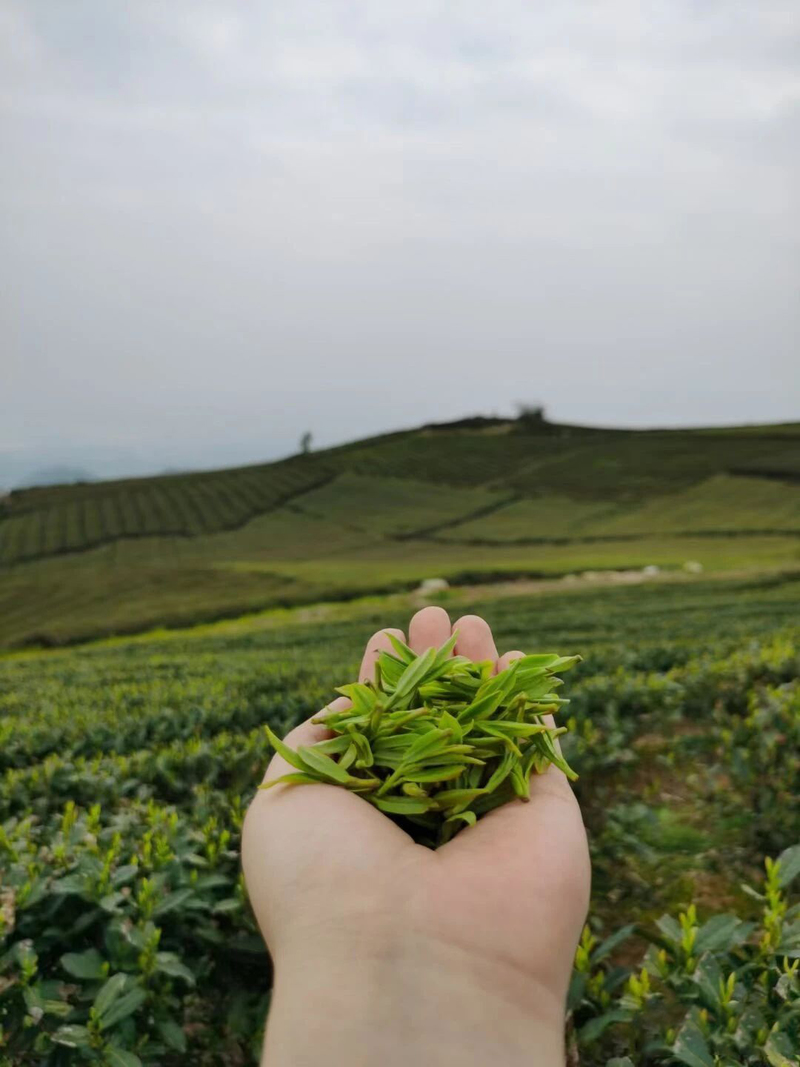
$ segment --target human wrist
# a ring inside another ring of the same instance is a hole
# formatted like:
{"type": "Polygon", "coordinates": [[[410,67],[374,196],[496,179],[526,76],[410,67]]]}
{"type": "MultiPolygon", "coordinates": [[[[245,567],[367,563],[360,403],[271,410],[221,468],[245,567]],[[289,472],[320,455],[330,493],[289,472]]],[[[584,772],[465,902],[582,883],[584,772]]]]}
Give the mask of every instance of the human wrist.
{"type": "Polygon", "coordinates": [[[432,1067],[484,1065],[490,1056],[508,1067],[564,1067],[564,1008],[562,996],[536,983],[531,976],[496,961],[477,958],[469,951],[433,940],[417,945],[410,936],[391,943],[365,935],[362,944],[320,954],[296,948],[275,958],[275,986],[266,1037],[264,1063],[272,1067],[359,1067],[379,1063],[384,1067],[406,1066],[411,1059],[432,1067]]]}

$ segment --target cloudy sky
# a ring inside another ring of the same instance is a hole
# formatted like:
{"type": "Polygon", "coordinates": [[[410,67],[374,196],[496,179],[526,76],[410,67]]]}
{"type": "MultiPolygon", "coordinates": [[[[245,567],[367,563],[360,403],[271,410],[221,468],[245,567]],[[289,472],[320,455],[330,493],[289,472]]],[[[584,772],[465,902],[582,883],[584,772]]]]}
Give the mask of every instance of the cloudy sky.
{"type": "Polygon", "coordinates": [[[306,428],[319,444],[473,412],[512,412],[516,401],[541,400],[559,420],[629,425],[718,423],[800,418],[798,163],[800,155],[800,20],[793,0],[496,0],[404,0],[118,1],[0,0],[0,472],[55,462],[79,463],[100,474],[248,461],[290,453],[306,428]]]}

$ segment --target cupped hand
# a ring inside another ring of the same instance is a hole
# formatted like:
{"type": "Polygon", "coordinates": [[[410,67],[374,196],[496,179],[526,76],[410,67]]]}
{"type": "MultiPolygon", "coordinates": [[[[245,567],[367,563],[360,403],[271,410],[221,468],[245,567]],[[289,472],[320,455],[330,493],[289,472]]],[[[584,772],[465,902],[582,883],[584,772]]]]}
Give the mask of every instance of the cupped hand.
{"type": "MultiPolygon", "coordinates": [[[[306,1039],[314,1032],[306,1014],[326,1006],[337,1015],[333,1025],[328,1018],[325,1056],[318,1062],[339,1063],[329,1045],[332,1032],[348,1043],[352,1064],[353,1025],[360,1034],[359,1010],[381,1019],[380,1051],[370,1033],[363,1063],[379,1053],[388,1064],[396,1026],[430,1063],[446,1063],[465,1033],[476,1056],[503,1049],[509,1063],[538,1041],[539,1059],[518,1062],[556,1063],[562,1055],[564,1005],[575,949],[588,907],[590,872],[586,837],[578,804],[563,773],[551,765],[544,774],[531,776],[530,802],[512,801],[488,813],[435,852],[417,844],[389,818],[353,793],[334,785],[280,785],[258,792],[248,811],[243,831],[242,856],[249,897],[276,967],[276,987],[267,1038],[268,1063],[316,1064],[312,1051],[303,1053],[292,1033],[305,1003],[306,1039]],[[342,1004],[349,1004],[356,1021],[341,1016],[342,1004]]],[[[499,672],[524,653],[514,650],[499,657],[490,627],[482,618],[468,614],[452,626],[445,610],[428,606],[411,619],[407,643],[418,654],[458,633],[454,654],[495,662],[499,672]]],[[[406,640],[402,630],[382,630],[367,642],[360,673],[361,681],[372,679],[379,651],[392,651],[387,632],[406,640]]],[[[285,739],[289,746],[310,745],[332,735],[325,727],[309,720],[292,730],[285,739]]],[[[276,754],[267,768],[265,782],[293,770],[276,754]]],[[[330,704],[332,710],[348,705],[343,697],[330,704]]]]}

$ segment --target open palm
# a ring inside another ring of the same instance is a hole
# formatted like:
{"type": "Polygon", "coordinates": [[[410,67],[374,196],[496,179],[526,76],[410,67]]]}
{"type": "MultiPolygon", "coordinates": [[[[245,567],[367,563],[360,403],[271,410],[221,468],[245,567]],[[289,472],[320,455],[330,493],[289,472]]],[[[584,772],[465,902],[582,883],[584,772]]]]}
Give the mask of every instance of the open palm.
{"type": "MultiPolygon", "coordinates": [[[[243,833],[243,862],[250,898],[272,954],[289,953],[311,943],[350,953],[358,944],[366,954],[388,944],[401,945],[403,954],[421,953],[432,962],[439,951],[490,982],[505,971],[524,992],[551,1002],[555,1010],[562,1011],[573,957],[588,905],[590,873],[586,838],[578,804],[564,775],[552,765],[545,774],[532,776],[529,804],[515,800],[494,810],[435,852],[418,844],[386,816],[354,794],[332,785],[279,786],[258,793],[248,812],[243,833]]],[[[478,616],[464,616],[452,629],[459,631],[455,653],[476,660],[493,659],[499,672],[522,653],[515,650],[499,657],[489,625],[478,616]]],[[[444,643],[451,636],[451,622],[443,609],[429,606],[416,614],[409,625],[408,644],[417,653],[444,643]]],[[[285,738],[289,746],[308,745],[332,736],[324,726],[306,721],[285,738]]],[[[392,649],[385,631],[380,631],[367,643],[360,674],[361,681],[372,678],[378,651],[392,649]]],[[[270,761],[265,781],[293,770],[278,754],[270,761]]],[[[347,706],[342,697],[331,708],[347,706]]]]}

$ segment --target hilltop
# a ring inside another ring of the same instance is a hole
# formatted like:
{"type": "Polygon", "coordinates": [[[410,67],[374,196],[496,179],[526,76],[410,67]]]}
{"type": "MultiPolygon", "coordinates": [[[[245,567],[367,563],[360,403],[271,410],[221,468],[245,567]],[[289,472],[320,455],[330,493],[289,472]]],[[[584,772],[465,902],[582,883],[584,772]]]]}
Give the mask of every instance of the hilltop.
{"type": "Polygon", "coordinates": [[[292,604],[411,586],[426,576],[468,580],[501,575],[549,575],[584,569],[656,564],[672,568],[694,559],[709,569],[800,566],[800,424],[664,430],[628,430],[555,424],[535,415],[509,420],[478,417],[397,432],[271,463],[225,470],[17,490],[0,502],[0,644],[53,643],[164,624],[187,623],[277,604],[292,604]]]}

